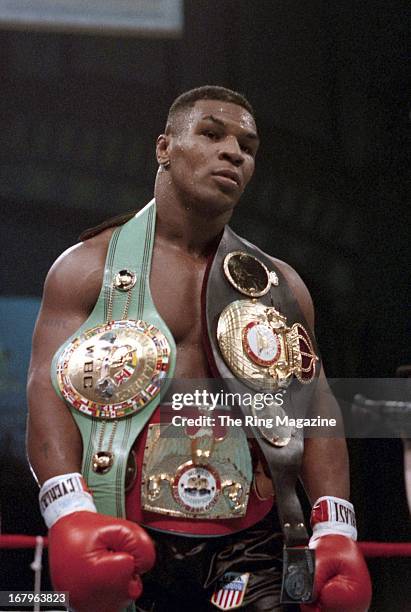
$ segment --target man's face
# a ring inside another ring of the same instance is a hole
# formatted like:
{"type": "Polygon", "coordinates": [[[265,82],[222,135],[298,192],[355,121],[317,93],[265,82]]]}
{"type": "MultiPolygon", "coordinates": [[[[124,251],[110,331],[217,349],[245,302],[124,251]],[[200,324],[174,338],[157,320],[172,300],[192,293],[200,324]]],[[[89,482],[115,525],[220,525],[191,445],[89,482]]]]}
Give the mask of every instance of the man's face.
{"type": "Polygon", "coordinates": [[[170,163],[169,176],[182,199],[194,204],[199,203],[218,212],[232,209],[237,203],[254,172],[255,157],[259,143],[254,119],[247,110],[236,104],[215,100],[198,100],[192,109],[188,109],[178,121],[178,125],[168,137],[169,141],[168,151],[170,163]]]}

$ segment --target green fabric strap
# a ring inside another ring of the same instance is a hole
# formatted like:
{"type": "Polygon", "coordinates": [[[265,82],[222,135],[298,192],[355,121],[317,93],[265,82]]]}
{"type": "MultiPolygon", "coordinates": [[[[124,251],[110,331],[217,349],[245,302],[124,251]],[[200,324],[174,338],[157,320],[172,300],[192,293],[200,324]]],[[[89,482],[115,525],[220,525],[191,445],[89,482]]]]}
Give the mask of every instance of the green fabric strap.
{"type": "MultiPolygon", "coordinates": [[[[159,315],[152,301],[149,283],[151,260],[155,231],[156,201],[152,201],[124,225],[115,230],[111,239],[106,259],[103,284],[96,304],[91,314],[81,327],[59,350],[53,359],[52,372],[53,385],[60,396],[56,375],[56,364],[60,355],[68,343],[88,329],[104,324],[110,315],[110,300],[112,303],[111,320],[122,319],[127,298],[127,292],[113,291],[112,286],[113,279],[119,270],[128,269],[136,274],[137,280],[131,292],[127,318],[135,320],[141,319],[153,325],[162,331],[170,344],[171,351],[168,381],[173,377],[176,351],[173,336],[159,315]]],[[[116,421],[103,421],[83,414],[74,408],[70,408],[81,433],[83,442],[83,461],[82,472],[91,490],[98,511],[104,514],[125,518],[125,479],[127,459],[134,442],[160,402],[160,393],[139,412],[116,421]],[[114,454],[114,464],[106,474],[95,473],[92,468],[92,458],[102,437],[102,442],[98,450],[107,450],[111,436],[113,439],[111,449],[114,454]]]]}

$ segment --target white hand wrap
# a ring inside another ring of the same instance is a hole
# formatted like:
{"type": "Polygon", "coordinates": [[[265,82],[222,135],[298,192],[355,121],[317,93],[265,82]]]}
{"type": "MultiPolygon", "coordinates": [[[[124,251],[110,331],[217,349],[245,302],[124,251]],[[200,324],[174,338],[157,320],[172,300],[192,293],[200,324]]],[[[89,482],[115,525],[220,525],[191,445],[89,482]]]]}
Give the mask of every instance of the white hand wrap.
{"type": "Polygon", "coordinates": [[[352,504],[346,500],[330,496],[325,496],[319,498],[313,506],[311,514],[311,526],[314,531],[309,543],[309,548],[314,548],[317,540],[321,537],[326,535],[335,534],[343,535],[357,541],[357,534],[355,514],[354,509],[352,504]]]}
{"type": "Polygon", "coordinates": [[[48,529],[58,520],[64,516],[77,511],[84,511],[97,512],[91,493],[88,490],[84,479],[80,473],[71,473],[49,478],[43,485],[40,490],[39,497],[40,509],[48,529]]]}

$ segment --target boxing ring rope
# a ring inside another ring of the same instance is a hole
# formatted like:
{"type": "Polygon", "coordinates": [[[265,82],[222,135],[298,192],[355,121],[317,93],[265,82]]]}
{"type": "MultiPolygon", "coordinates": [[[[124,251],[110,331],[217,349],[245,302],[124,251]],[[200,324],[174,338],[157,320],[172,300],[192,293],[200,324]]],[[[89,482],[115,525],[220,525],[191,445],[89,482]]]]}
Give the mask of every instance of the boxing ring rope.
{"type": "Polygon", "coordinates": [[[392,542],[388,543],[362,541],[364,542],[358,542],[360,548],[363,554],[366,558],[373,558],[380,557],[384,558],[393,557],[411,557],[411,543],[396,543],[392,542]]]}
{"type": "MultiPolygon", "coordinates": [[[[30,567],[34,572],[34,584],[33,591],[35,595],[39,595],[41,591],[42,561],[43,550],[46,545],[47,547],[47,538],[40,536],[32,536],[8,534],[0,535],[0,548],[9,549],[35,548],[35,553],[33,561],[30,565],[30,567]]],[[[34,602],[33,612],[40,612],[40,602],[34,602]]]]}
{"type": "Polygon", "coordinates": [[[39,538],[41,538],[44,547],[47,547],[48,542],[46,537],[38,536],[19,535],[9,534],[0,535],[0,548],[9,549],[36,548],[39,538]]]}
{"type": "MultiPolygon", "coordinates": [[[[363,541],[358,543],[363,554],[366,558],[387,557],[411,557],[411,543],[405,542],[389,542],[385,543],[381,542],[371,542],[363,541]]],[[[28,549],[38,547],[41,540],[43,548],[47,547],[48,542],[46,537],[8,534],[0,535],[0,549],[20,549],[24,548],[28,549]]]]}
{"type": "MultiPolygon", "coordinates": [[[[43,549],[47,547],[48,542],[46,537],[14,534],[4,534],[0,536],[0,549],[35,549],[35,554],[34,559],[30,566],[34,573],[34,593],[40,594],[41,590],[42,557],[43,549]]],[[[377,542],[359,542],[359,547],[366,558],[411,557],[411,543],[397,543],[391,542],[387,543],[377,542]]],[[[36,603],[32,612],[39,612],[41,606],[36,603]]]]}

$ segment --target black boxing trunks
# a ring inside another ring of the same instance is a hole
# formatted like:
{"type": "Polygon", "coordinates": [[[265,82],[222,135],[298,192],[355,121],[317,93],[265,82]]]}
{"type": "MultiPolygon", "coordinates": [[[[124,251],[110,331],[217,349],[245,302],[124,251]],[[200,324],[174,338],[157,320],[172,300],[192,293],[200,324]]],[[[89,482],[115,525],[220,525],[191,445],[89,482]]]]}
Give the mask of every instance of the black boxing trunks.
{"type": "Polygon", "coordinates": [[[244,531],[230,535],[215,537],[188,537],[147,529],[156,545],[157,561],[152,571],[142,577],[144,588],[142,597],[135,603],[137,612],[214,612],[219,609],[230,610],[239,608],[248,612],[261,612],[276,611],[299,612],[299,606],[289,605],[285,607],[279,603],[281,590],[283,537],[276,512],[274,510],[261,521],[244,531]]]}

